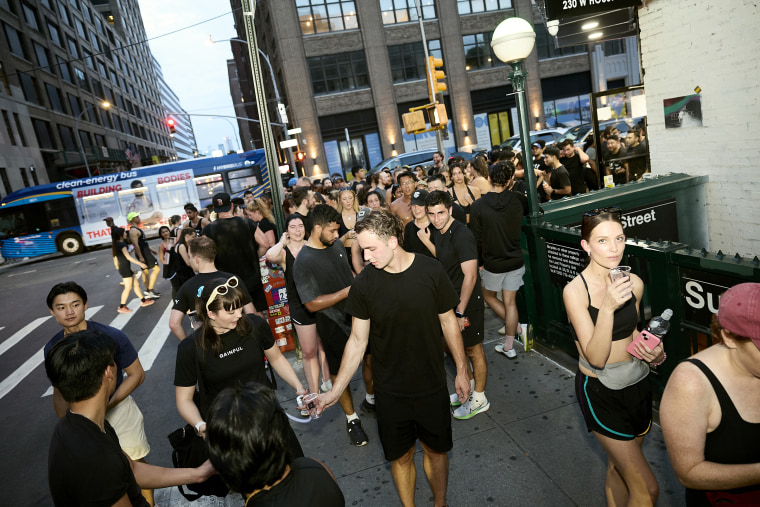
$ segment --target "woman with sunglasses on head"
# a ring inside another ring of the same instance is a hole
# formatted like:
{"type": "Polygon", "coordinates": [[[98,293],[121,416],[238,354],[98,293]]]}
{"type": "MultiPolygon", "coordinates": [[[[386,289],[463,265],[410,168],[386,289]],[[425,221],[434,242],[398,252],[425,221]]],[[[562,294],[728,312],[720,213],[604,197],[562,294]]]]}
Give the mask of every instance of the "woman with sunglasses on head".
{"type": "MultiPolygon", "coordinates": [[[[196,302],[196,316],[202,325],[189,337],[180,342],[177,352],[174,383],[177,409],[184,420],[195,427],[197,433],[205,438],[206,423],[205,419],[216,396],[226,388],[256,382],[272,388],[266,372],[264,358],[268,360],[271,368],[300,395],[307,393],[293,369],[276,344],[268,323],[264,319],[252,314],[243,314],[244,295],[237,277],[218,279],[204,286],[196,302]],[[199,405],[193,400],[198,385],[199,405]]],[[[293,457],[304,456],[293,430],[288,428],[288,447],[293,457]]]]}
{"type": "Polygon", "coordinates": [[[626,349],[637,333],[640,303],[644,289],[642,280],[634,274],[612,281],[609,270],[618,266],[623,258],[625,239],[619,208],[605,208],[584,213],[581,234],[581,245],[588,255],[588,263],[585,269],[564,288],[563,298],[579,356],[579,366],[576,375],[576,392],[587,427],[601,444],[608,456],[605,490],[608,505],[654,505],[659,493],[658,483],[641,450],[644,438],[652,425],[652,392],[649,377],[649,363],[658,364],[665,360],[662,344],[651,350],[645,346],[636,347],[643,361],[632,356],[626,349]]]}

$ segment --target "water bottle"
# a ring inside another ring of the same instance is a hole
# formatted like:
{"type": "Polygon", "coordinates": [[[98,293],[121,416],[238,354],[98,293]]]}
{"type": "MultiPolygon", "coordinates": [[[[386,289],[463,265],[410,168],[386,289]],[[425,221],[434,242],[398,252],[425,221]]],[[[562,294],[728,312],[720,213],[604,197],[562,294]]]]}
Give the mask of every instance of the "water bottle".
{"type": "Polygon", "coordinates": [[[661,339],[669,330],[670,328],[670,320],[674,312],[670,309],[666,309],[661,316],[659,316],[652,318],[647,327],[647,331],[661,339]]]}

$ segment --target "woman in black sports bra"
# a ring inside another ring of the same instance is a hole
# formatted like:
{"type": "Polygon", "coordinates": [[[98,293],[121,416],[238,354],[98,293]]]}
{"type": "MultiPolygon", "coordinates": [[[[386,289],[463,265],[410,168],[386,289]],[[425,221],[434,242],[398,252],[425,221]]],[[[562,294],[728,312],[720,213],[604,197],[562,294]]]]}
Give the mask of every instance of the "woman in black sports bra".
{"type": "Polygon", "coordinates": [[[481,191],[476,187],[466,184],[463,170],[460,166],[455,164],[450,169],[451,172],[452,186],[448,189],[454,201],[462,207],[466,214],[467,222],[469,224],[471,206],[474,201],[481,197],[481,191]]]}
{"type": "Polygon", "coordinates": [[[576,376],[576,392],[588,431],[592,432],[607,453],[609,461],[605,486],[608,505],[654,505],[659,493],[657,481],[641,450],[644,437],[651,425],[652,399],[648,363],[662,361],[664,354],[661,345],[652,350],[642,348],[638,351],[646,361],[634,358],[626,350],[636,333],[639,320],[638,306],[643,293],[643,282],[636,274],[611,282],[610,269],[618,266],[623,258],[625,238],[618,208],[605,208],[584,213],[581,234],[581,245],[588,255],[588,263],[585,269],[564,288],[563,298],[579,354],[579,366],[576,376]]]}
{"type": "Polygon", "coordinates": [[[663,395],[660,410],[662,429],[671,463],[679,481],[686,486],[685,499],[687,506],[729,505],[760,505],[760,283],[742,283],[731,288],[720,297],[718,314],[712,316],[711,333],[714,345],[699,352],[676,367],[670,377],[663,395]]]}

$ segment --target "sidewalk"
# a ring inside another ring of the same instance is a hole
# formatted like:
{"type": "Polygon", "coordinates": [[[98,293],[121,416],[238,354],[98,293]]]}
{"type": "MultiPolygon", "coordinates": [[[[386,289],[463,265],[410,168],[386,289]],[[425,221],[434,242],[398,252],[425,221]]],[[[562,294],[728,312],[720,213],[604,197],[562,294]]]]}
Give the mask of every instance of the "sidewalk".
{"type": "MultiPolygon", "coordinates": [[[[467,421],[452,420],[454,447],[450,453],[449,505],[456,507],[497,506],[605,506],[604,485],[607,463],[605,454],[591,433],[587,433],[574,393],[574,365],[571,371],[534,350],[525,353],[517,342],[518,357],[511,361],[493,350],[501,338],[495,331],[501,326],[493,312],[487,309],[485,350],[489,368],[487,394],[491,403],[490,410],[467,421]]],[[[379,441],[374,417],[357,410],[371,442],[362,448],[350,447],[345,430],[345,418],[338,406],[329,408],[321,418],[306,424],[292,424],[306,455],[324,461],[335,475],[346,499],[346,505],[384,506],[399,505],[389,463],[385,461],[379,441]]],[[[655,424],[644,442],[644,452],[660,485],[659,507],[683,505],[683,488],[676,479],[669,462],[660,427],[655,424]]],[[[235,494],[223,499],[203,499],[190,505],[174,488],[156,491],[156,503],[162,507],[171,507],[183,505],[242,506],[243,502],[235,494]]],[[[417,476],[416,505],[432,505],[432,496],[423,469],[422,451],[418,443],[416,456],[417,476]]],[[[295,400],[289,387],[280,382],[279,396],[289,413],[295,414],[295,400]]],[[[351,384],[355,406],[359,407],[365,390],[358,373],[351,384]]],[[[453,393],[453,365],[447,362],[450,389],[453,393]]],[[[288,353],[292,362],[296,354],[288,353]]],[[[300,365],[295,365],[301,377],[300,365]]]]}

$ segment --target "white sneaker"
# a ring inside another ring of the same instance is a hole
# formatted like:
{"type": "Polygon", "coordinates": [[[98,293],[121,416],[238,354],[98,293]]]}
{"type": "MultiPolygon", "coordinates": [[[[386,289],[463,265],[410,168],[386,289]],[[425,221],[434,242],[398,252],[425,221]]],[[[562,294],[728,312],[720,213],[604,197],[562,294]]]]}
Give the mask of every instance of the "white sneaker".
{"type": "Polygon", "coordinates": [[[506,326],[502,326],[498,331],[498,334],[501,335],[506,335],[506,326]]]}
{"type": "Polygon", "coordinates": [[[469,399],[454,411],[453,418],[460,420],[466,420],[471,418],[480,413],[488,411],[490,408],[490,403],[485,396],[480,402],[476,402],[471,394],[469,399]]]}
{"type": "Polygon", "coordinates": [[[328,379],[322,383],[320,387],[321,391],[324,393],[331,391],[332,387],[332,383],[331,379],[328,379]]]}
{"type": "Polygon", "coordinates": [[[459,397],[457,393],[452,393],[454,394],[450,394],[450,406],[454,407],[458,407],[462,405],[463,404],[459,401],[459,397]]]}
{"type": "Polygon", "coordinates": [[[501,343],[495,346],[495,348],[496,352],[500,353],[506,356],[507,358],[512,359],[516,358],[517,355],[515,350],[512,348],[508,350],[504,350],[504,345],[505,344],[501,343]]]}

